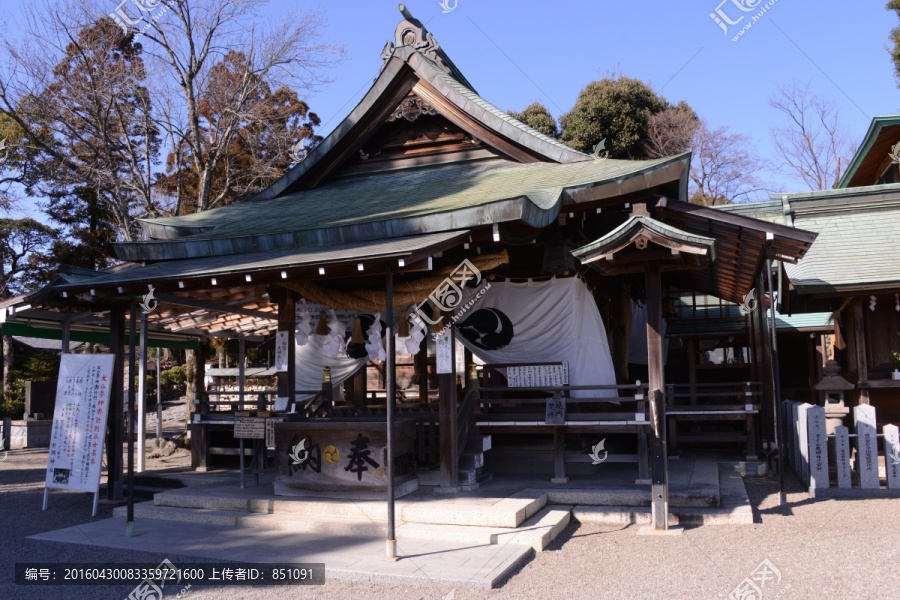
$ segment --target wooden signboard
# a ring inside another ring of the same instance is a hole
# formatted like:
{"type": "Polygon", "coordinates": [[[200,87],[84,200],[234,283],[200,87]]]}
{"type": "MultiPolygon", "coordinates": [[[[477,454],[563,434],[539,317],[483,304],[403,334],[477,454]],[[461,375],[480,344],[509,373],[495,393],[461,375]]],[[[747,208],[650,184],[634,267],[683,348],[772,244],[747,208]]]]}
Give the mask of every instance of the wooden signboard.
{"type": "Polygon", "coordinates": [[[558,387],[568,385],[569,381],[568,372],[568,363],[564,362],[558,365],[542,365],[512,366],[507,368],[508,387],[512,388],[529,387],[558,387]]]}
{"type": "Polygon", "coordinates": [[[234,424],[234,439],[266,439],[266,418],[236,418],[234,424]]]}
{"type": "Polygon", "coordinates": [[[565,424],[566,416],[566,399],[558,394],[556,394],[552,397],[547,399],[546,405],[545,424],[560,425],[565,424]]]}
{"type": "Polygon", "coordinates": [[[91,492],[95,493],[94,516],[96,514],[103,449],[109,405],[111,401],[112,374],[115,357],[110,354],[72,354],[64,353],[61,357],[46,476],[43,510],[47,509],[49,488],[53,488],[91,492]]]}

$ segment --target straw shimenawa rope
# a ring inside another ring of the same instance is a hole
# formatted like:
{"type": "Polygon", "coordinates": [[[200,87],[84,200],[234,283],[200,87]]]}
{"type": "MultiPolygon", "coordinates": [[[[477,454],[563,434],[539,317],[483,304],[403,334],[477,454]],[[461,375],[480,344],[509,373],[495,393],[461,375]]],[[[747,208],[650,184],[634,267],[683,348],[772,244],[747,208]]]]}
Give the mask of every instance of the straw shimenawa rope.
{"type": "MultiPolygon", "coordinates": [[[[330,307],[338,310],[385,311],[386,294],[384,289],[343,290],[327,289],[313,283],[295,280],[279,282],[282,286],[298,293],[310,302],[330,307]]],[[[431,292],[447,277],[456,270],[458,266],[449,266],[427,277],[400,283],[394,287],[393,308],[399,308],[425,301],[431,292]]],[[[477,256],[470,260],[479,271],[486,272],[509,262],[508,253],[504,250],[499,253],[477,256]]]]}

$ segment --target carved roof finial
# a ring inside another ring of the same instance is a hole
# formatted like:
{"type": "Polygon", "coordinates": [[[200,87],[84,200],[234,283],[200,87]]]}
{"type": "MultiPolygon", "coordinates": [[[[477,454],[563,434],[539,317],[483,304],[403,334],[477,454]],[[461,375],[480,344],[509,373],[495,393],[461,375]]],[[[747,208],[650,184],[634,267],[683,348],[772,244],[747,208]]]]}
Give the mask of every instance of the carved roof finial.
{"type": "Polygon", "coordinates": [[[397,25],[394,42],[388,41],[382,51],[381,56],[385,63],[390,59],[396,47],[410,46],[433,62],[441,69],[452,76],[458,81],[470,89],[474,89],[452,62],[432,35],[419,20],[415,19],[402,2],[398,7],[404,19],[397,25]]]}

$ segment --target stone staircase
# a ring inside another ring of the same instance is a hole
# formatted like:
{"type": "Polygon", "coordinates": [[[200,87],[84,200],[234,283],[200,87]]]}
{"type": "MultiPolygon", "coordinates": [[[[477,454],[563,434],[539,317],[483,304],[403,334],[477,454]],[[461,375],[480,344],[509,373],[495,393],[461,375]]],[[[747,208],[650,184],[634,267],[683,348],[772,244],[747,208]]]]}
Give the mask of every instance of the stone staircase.
{"type": "MultiPolygon", "coordinates": [[[[426,540],[454,542],[475,545],[510,544],[542,551],[568,526],[574,516],[578,521],[611,525],[648,524],[650,520],[650,490],[648,486],[582,485],[575,481],[564,487],[538,480],[518,481],[499,478],[473,492],[464,492],[451,496],[420,491],[395,501],[396,536],[401,553],[404,540],[426,540]]],[[[241,489],[233,483],[162,491],[154,495],[153,501],[134,504],[135,519],[192,523],[293,532],[327,537],[386,538],[386,501],[274,496],[271,484],[241,489]]],[[[670,507],[670,525],[753,524],[753,514],[741,476],[733,467],[719,466],[715,460],[697,460],[678,468],[671,468],[670,507]]],[[[125,506],[114,509],[114,516],[125,516],[125,506]]],[[[482,451],[489,442],[481,440],[482,451]]]]}
{"type": "MultiPolygon", "coordinates": [[[[492,479],[491,474],[483,472],[485,461],[484,453],[492,449],[491,435],[471,435],[468,439],[464,450],[458,461],[458,484],[463,491],[471,491],[477,489],[479,485],[492,479]]],[[[440,475],[439,470],[419,472],[419,486],[440,486],[440,475]]]]}
{"type": "MultiPolygon", "coordinates": [[[[278,530],[326,536],[348,536],[366,538],[386,538],[387,507],[384,501],[278,497],[271,495],[271,486],[260,486],[253,495],[244,490],[217,486],[204,488],[187,488],[155,494],[153,501],[133,505],[135,518],[278,530]]],[[[453,498],[431,496],[431,500],[396,501],[396,537],[402,550],[402,541],[409,539],[454,541],[480,545],[505,544],[528,546],[540,553],[570,522],[572,505],[547,506],[547,494],[537,491],[525,490],[508,498],[453,498]]],[[[114,509],[114,516],[125,516],[126,506],[114,509]]]]}

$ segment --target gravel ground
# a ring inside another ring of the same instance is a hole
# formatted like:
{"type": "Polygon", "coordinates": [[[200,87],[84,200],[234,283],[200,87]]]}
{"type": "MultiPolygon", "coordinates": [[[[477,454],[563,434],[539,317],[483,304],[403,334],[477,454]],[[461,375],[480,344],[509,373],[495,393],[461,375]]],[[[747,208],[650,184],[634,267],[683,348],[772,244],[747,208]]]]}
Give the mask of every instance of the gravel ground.
{"type": "MultiPolygon", "coordinates": [[[[900,598],[900,500],[809,500],[795,479],[789,478],[788,507],[777,507],[777,483],[763,478],[745,479],[757,521],[753,526],[711,526],[687,529],[682,537],[638,537],[633,527],[608,527],[574,523],[546,550],[509,577],[500,588],[491,591],[421,586],[386,585],[330,580],[323,586],[263,588],[207,586],[190,588],[181,597],[189,600],[214,599],[283,599],[364,600],[368,599],[453,600],[509,598],[518,600],[557,599],[725,598],[766,559],[780,572],[780,580],[769,581],[764,590],[763,599],[840,598],[900,598]]],[[[16,562],[160,563],[166,557],[175,564],[201,561],[187,557],[26,540],[27,536],[91,521],[91,495],[53,490],[48,512],[40,511],[46,455],[45,449],[12,451],[0,465],[0,529],[3,533],[0,556],[0,599],[125,599],[134,586],[15,586],[13,566],[16,562]]],[[[147,461],[150,470],[181,466],[188,458],[182,449],[170,458],[147,461]]],[[[97,519],[110,517],[113,506],[101,503],[97,519]]],[[[176,589],[164,598],[176,598],[176,589]]]]}

